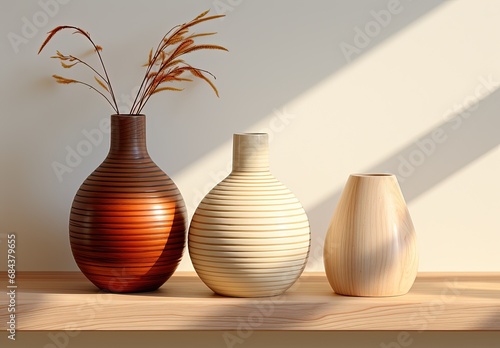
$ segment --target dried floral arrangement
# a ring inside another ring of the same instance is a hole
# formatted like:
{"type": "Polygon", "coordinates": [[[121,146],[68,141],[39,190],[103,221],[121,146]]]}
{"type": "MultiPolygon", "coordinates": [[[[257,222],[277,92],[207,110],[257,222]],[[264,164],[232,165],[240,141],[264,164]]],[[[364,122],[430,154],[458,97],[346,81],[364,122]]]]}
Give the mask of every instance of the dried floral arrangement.
{"type": "MultiPolygon", "coordinates": [[[[208,16],[209,11],[205,11],[191,21],[174,27],[166,33],[154,51],[150,49],[148,62],[143,66],[147,69],[131,108],[128,114],[140,114],[148,101],[154,94],[164,91],[182,91],[182,88],[174,87],[170,84],[178,82],[193,80],[184,76],[187,73],[208,83],[218,97],[218,90],[206,74],[216,79],[214,75],[207,71],[190,65],[180,58],[189,53],[200,50],[219,50],[228,51],[224,47],[212,44],[195,44],[195,38],[214,35],[215,32],[192,34],[190,29],[200,23],[223,17],[224,15],[208,16]]],[[[111,106],[117,115],[121,113],[119,109],[108,73],[101,55],[102,47],[94,43],[89,33],[75,26],[58,26],[49,32],[38,52],[38,55],[54,36],[58,32],[67,29],[74,30],[74,34],[83,35],[93,45],[93,52],[97,55],[100,65],[101,72],[85,61],[73,55],[66,55],[58,51],[52,58],[59,59],[63,68],[68,69],[80,64],[93,71],[96,88],[93,84],[56,75],[52,75],[59,84],[81,84],[99,93],[111,106]]]]}

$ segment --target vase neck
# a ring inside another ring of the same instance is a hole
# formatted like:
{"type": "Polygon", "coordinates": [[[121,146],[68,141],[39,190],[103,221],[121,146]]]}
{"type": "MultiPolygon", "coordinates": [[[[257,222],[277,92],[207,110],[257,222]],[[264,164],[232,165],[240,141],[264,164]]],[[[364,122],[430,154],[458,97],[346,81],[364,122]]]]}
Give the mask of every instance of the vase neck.
{"type": "Polygon", "coordinates": [[[244,134],[233,134],[233,171],[269,171],[269,157],[268,134],[264,133],[248,133],[244,134]]]}
{"type": "Polygon", "coordinates": [[[122,157],[138,158],[149,157],[146,144],[146,121],[144,115],[111,115],[111,138],[109,156],[114,156],[118,155],[122,157]]]}

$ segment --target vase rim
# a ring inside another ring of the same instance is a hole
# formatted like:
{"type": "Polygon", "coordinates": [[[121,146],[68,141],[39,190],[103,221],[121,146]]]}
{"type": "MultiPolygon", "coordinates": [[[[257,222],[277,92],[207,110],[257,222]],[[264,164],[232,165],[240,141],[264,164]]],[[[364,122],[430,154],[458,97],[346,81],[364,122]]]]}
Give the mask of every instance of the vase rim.
{"type": "Polygon", "coordinates": [[[125,114],[113,114],[110,116],[115,116],[132,117],[145,117],[145,114],[127,114],[123,113],[125,114]]]}
{"type": "Polygon", "coordinates": [[[351,176],[356,177],[394,177],[395,175],[391,173],[354,173],[356,174],[351,174],[351,176]]]}
{"type": "Polygon", "coordinates": [[[236,133],[233,135],[240,136],[267,136],[268,134],[269,133],[259,132],[250,132],[246,133],[236,133]]]}

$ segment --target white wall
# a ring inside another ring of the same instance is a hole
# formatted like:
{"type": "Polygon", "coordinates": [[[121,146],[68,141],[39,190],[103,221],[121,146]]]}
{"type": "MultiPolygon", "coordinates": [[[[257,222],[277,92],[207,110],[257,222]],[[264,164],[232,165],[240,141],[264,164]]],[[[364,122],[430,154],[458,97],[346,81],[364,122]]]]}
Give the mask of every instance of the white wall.
{"type": "MultiPolygon", "coordinates": [[[[53,51],[76,52],[86,49],[85,42],[71,35],[59,35],[40,57],[35,54],[47,31],[62,23],[84,27],[104,49],[103,53],[121,103],[125,102],[144,71],[140,67],[152,47],[167,29],[209,8],[227,13],[227,17],[202,29],[220,31],[213,41],[228,47],[231,53],[207,52],[191,56],[191,61],[216,73],[221,99],[215,98],[206,84],[190,84],[182,94],[158,95],[145,110],[148,117],[148,146],[153,159],[178,183],[192,216],[199,199],[226,174],[231,155],[232,133],[267,130],[271,135],[272,172],[296,193],[310,216],[314,244],[308,270],[322,270],[322,241],[332,213],[348,174],[356,172],[394,172],[399,176],[419,238],[422,271],[500,271],[498,200],[500,193],[500,90],[500,2],[493,0],[421,1],[399,0],[345,1],[225,0],[171,1],[96,1],[58,0],[56,9],[54,0],[5,1],[0,12],[1,111],[0,234],[4,250],[6,232],[18,233],[18,270],[77,270],[69,248],[67,225],[70,204],[79,185],[107,154],[109,135],[59,181],[51,165],[56,161],[64,164],[68,149],[76,149],[85,138],[82,131],[98,129],[100,121],[111,114],[110,108],[92,93],[79,86],[57,86],[49,76],[62,73],[56,61],[47,58],[53,51]]],[[[187,254],[179,270],[193,270],[187,254]]],[[[370,336],[375,347],[383,339],[370,336]]],[[[457,336],[447,343],[464,343],[457,336]]]]}
{"type": "MultiPolygon", "coordinates": [[[[421,253],[420,271],[496,271],[500,270],[498,202],[500,191],[499,113],[500,51],[496,33],[500,33],[500,3],[496,1],[435,1],[379,0],[351,3],[344,1],[254,1],[232,0],[184,2],[164,1],[130,2],[112,1],[43,0],[4,3],[1,13],[1,118],[1,233],[18,232],[19,270],[77,270],[69,249],[67,226],[69,207],[79,185],[107,154],[109,134],[73,170],[58,177],[52,167],[54,161],[66,165],[68,149],[76,150],[86,138],[81,131],[99,129],[100,121],[112,114],[108,105],[81,86],[58,86],[49,78],[53,73],[71,75],[72,71],[62,71],[57,62],[48,58],[56,49],[73,53],[88,49],[83,39],[67,34],[56,37],[41,56],[35,55],[48,30],[63,23],[84,27],[104,49],[103,54],[122,105],[139,82],[147,53],[167,29],[209,8],[228,14],[224,20],[207,24],[203,29],[220,31],[212,40],[228,47],[231,53],[205,52],[191,56],[191,61],[215,73],[222,98],[217,100],[205,84],[190,84],[182,94],[160,94],[147,106],[149,153],[180,187],[191,215],[204,194],[226,174],[231,156],[231,135],[236,132],[268,130],[271,136],[272,171],[298,195],[310,217],[314,244],[308,270],[322,270],[321,252],[324,235],[341,189],[350,173],[372,171],[394,172],[399,176],[418,234],[421,253]]],[[[179,270],[193,270],[187,254],[179,270]]]]}

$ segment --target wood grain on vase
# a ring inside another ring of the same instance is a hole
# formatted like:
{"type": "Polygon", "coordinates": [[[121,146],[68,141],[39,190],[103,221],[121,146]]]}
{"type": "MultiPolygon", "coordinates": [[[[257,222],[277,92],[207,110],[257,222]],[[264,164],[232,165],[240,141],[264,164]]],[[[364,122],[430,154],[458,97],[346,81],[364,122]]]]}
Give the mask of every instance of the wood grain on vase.
{"type": "Polygon", "coordinates": [[[76,262],[87,278],[99,288],[114,292],[137,292],[154,290],[161,286],[174,272],[180,261],[184,250],[186,235],[186,209],[181,195],[173,181],[154,163],[146,150],[145,115],[111,115],[111,144],[107,159],[83,182],[76,195],[72,205],[69,224],[71,248],[76,262]]]}
{"type": "Polygon", "coordinates": [[[355,296],[395,296],[407,293],[414,282],[418,267],[418,257],[415,230],[396,177],[390,174],[356,174],[349,177],[341,196],[328,229],[324,247],[324,261],[326,274],[334,291],[339,294],[355,296]]]}

